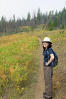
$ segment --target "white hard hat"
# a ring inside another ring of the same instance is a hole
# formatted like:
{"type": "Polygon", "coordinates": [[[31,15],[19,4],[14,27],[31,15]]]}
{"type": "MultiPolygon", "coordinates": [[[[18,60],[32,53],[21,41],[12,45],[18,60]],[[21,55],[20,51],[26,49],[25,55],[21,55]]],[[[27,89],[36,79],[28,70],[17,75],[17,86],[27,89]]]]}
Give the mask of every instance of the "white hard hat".
{"type": "Polygon", "coordinates": [[[42,44],[44,42],[48,42],[52,43],[49,37],[46,37],[42,40],[42,44]]]}

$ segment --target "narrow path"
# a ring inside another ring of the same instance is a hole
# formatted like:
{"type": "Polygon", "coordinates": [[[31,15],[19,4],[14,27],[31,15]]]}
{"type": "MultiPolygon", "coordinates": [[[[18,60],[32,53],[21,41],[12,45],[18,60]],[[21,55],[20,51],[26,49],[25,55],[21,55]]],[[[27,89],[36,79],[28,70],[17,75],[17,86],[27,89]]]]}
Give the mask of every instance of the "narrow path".
{"type": "Polygon", "coordinates": [[[33,99],[43,99],[43,95],[44,87],[44,74],[43,61],[43,55],[42,54],[43,50],[41,40],[41,38],[37,38],[39,39],[40,50],[39,54],[40,52],[40,66],[39,70],[38,79],[35,90],[35,98],[33,99]]]}

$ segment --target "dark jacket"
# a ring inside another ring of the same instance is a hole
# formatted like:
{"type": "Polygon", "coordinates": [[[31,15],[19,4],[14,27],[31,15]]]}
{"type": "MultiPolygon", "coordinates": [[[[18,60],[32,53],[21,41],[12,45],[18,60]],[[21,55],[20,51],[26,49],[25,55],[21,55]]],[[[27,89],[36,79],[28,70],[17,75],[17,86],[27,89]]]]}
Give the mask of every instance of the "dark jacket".
{"type": "MultiPolygon", "coordinates": [[[[46,65],[45,66],[46,62],[48,62],[50,58],[50,54],[54,54],[52,48],[48,48],[48,49],[43,50],[44,62],[43,61],[45,67],[46,65]]],[[[53,60],[48,66],[53,66],[54,64],[53,60]]]]}

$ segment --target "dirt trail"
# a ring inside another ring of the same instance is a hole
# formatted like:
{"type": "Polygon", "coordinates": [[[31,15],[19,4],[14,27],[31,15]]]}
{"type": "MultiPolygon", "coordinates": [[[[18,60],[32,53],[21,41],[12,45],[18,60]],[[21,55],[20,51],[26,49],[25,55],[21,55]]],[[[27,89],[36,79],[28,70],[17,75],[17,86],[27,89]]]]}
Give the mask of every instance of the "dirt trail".
{"type": "Polygon", "coordinates": [[[38,38],[39,39],[40,51],[40,66],[39,70],[38,79],[35,90],[35,98],[33,99],[43,99],[43,95],[44,87],[44,76],[43,63],[43,55],[42,54],[43,50],[41,40],[42,39],[38,38]]]}

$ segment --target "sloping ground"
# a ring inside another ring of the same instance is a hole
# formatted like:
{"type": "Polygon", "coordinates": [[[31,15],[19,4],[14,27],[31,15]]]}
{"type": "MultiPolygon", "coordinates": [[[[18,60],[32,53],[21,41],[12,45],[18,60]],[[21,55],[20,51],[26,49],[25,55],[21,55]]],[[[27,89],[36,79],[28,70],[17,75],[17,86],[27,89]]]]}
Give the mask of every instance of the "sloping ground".
{"type": "Polygon", "coordinates": [[[31,87],[29,89],[29,91],[28,89],[23,97],[22,95],[20,99],[43,99],[44,83],[44,74],[43,61],[43,57],[42,52],[43,52],[41,40],[42,39],[38,38],[39,42],[39,48],[37,53],[35,54],[39,61],[37,61],[39,66],[38,67],[40,68],[37,68],[36,75],[35,75],[33,84],[31,84],[31,87]]]}
{"type": "Polygon", "coordinates": [[[35,95],[34,99],[43,99],[43,95],[44,87],[44,73],[43,68],[44,70],[43,65],[43,57],[42,52],[43,52],[41,40],[42,39],[38,38],[39,40],[40,50],[39,54],[40,52],[40,66],[38,76],[38,78],[35,89],[35,95]]]}
{"type": "Polygon", "coordinates": [[[45,36],[47,36],[51,37],[53,44],[53,48],[57,53],[59,58],[59,62],[57,67],[55,68],[54,68],[53,83],[53,99],[66,99],[66,31],[65,30],[61,31],[63,30],[60,30],[56,31],[45,31],[45,33],[42,33],[40,36],[42,40],[45,36]]]}
{"type": "Polygon", "coordinates": [[[6,99],[19,99],[21,98],[17,96],[20,96],[24,94],[24,92],[29,85],[33,82],[34,82],[32,78],[33,78],[33,73],[34,75],[36,70],[37,72],[38,64],[36,62],[38,61],[36,57],[36,54],[34,53],[37,53],[38,46],[38,42],[39,43],[37,38],[33,36],[31,36],[27,34],[13,34],[15,35],[5,36],[0,38],[0,42],[1,40],[0,45],[0,99],[2,98],[3,99],[3,96],[6,99]]]}
{"type": "MultiPolygon", "coordinates": [[[[42,47],[41,40],[46,36],[47,36],[51,37],[53,44],[53,49],[57,52],[59,59],[59,63],[57,67],[55,68],[54,68],[53,83],[53,99],[66,99],[66,31],[63,32],[62,30],[54,31],[44,31],[44,32],[40,30],[40,31],[37,32],[36,30],[33,35],[34,36],[38,36],[36,37],[40,40],[39,41],[40,50],[39,48],[38,51],[35,55],[35,56],[41,58],[37,60],[39,66],[37,67],[39,67],[37,71],[37,76],[36,74],[35,79],[29,88],[29,90],[28,88],[25,94],[25,96],[16,97],[16,99],[43,99],[44,83],[44,79],[43,64],[43,60],[42,51],[42,47]],[[38,37],[39,35],[41,37],[39,38],[38,37]],[[38,61],[39,60],[41,61],[38,61]]],[[[9,98],[11,99],[15,99],[14,96],[13,98],[9,98]]],[[[31,34],[32,36],[32,33],[31,34]]]]}
{"type": "Polygon", "coordinates": [[[54,82],[54,99],[66,99],[66,45],[65,44],[66,44],[66,41],[65,41],[62,43],[63,39],[60,39],[60,41],[59,44],[58,43],[56,44],[56,51],[57,51],[59,58],[59,63],[57,69],[56,70],[54,70],[54,78],[53,78],[53,82],[54,82]],[[59,45],[60,44],[60,45],[59,45]]]}
{"type": "MultiPolygon", "coordinates": [[[[66,30],[56,30],[52,31],[43,31],[45,32],[41,31],[43,32],[39,31],[40,32],[36,33],[37,34],[35,35],[40,37],[39,43],[40,42],[42,41],[40,40],[43,40],[45,36],[48,36],[52,39],[53,45],[52,47],[57,54],[58,54],[59,62],[57,66],[57,67],[54,68],[54,72],[52,73],[54,73],[53,78],[53,99],[66,99],[66,30]]],[[[40,57],[40,68],[39,69],[40,73],[38,77],[38,82],[36,83],[35,92],[35,98],[31,98],[34,99],[43,99],[42,95],[43,93],[44,87],[44,83],[43,74],[44,76],[43,72],[43,68],[42,64],[43,66],[42,61],[43,61],[42,52],[42,47],[41,43],[40,44],[40,54],[41,52],[40,57]]]]}

